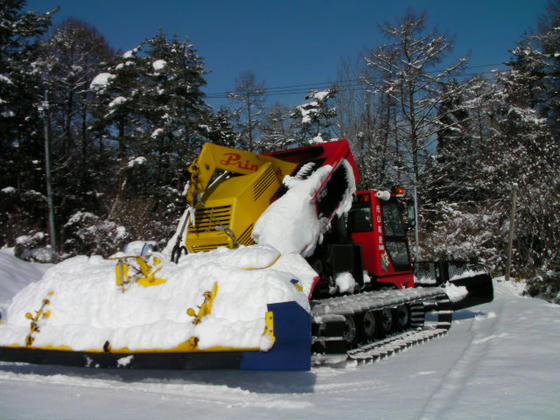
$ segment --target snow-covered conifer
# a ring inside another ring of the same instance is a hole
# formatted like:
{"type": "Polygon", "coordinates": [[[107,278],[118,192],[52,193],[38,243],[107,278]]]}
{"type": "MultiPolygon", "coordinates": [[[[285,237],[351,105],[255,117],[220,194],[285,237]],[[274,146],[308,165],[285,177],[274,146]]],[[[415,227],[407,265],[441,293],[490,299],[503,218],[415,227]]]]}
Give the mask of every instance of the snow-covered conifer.
{"type": "Polygon", "coordinates": [[[54,10],[44,14],[23,11],[25,0],[13,0],[0,2],[0,147],[2,151],[0,158],[0,188],[12,185],[38,189],[43,187],[42,176],[30,162],[42,159],[42,124],[38,105],[42,102],[43,93],[40,87],[40,75],[35,64],[39,52],[37,39],[48,30],[54,10]]]}
{"type": "Polygon", "coordinates": [[[325,142],[333,138],[333,127],[335,123],[336,112],[336,108],[330,105],[330,100],[334,98],[337,92],[336,86],[325,90],[320,90],[311,89],[310,93],[305,98],[307,102],[300,105],[296,106],[291,115],[293,122],[292,127],[295,131],[296,139],[298,143],[304,145],[325,142]]]}
{"type": "Polygon", "coordinates": [[[261,141],[258,149],[264,152],[285,149],[295,142],[295,135],[291,123],[291,110],[285,105],[280,103],[276,103],[265,113],[261,126],[261,141]]]}
{"type": "MultiPolygon", "coordinates": [[[[102,35],[93,27],[85,22],[72,18],[68,18],[58,25],[41,44],[41,55],[37,63],[42,75],[43,85],[48,94],[49,106],[49,126],[54,172],[56,176],[57,194],[64,197],[67,202],[71,200],[82,203],[85,207],[95,206],[95,203],[85,204],[95,197],[94,190],[98,184],[94,179],[107,167],[98,156],[97,149],[94,145],[95,138],[89,129],[96,100],[90,89],[91,80],[113,60],[114,53],[102,35]],[[63,166],[64,170],[56,170],[63,166]]],[[[70,208],[68,216],[75,210],[70,208]]]]}

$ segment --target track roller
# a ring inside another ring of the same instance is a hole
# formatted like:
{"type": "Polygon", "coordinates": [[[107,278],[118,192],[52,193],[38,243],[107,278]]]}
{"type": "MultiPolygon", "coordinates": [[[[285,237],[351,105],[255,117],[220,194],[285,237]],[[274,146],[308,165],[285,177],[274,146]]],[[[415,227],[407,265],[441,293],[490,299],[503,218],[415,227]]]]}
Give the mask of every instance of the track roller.
{"type": "Polygon", "coordinates": [[[380,311],[379,310],[380,326],[380,331],[383,336],[389,335],[393,330],[394,320],[393,316],[393,312],[391,308],[385,308],[380,311]]]}
{"type": "Polygon", "coordinates": [[[365,341],[370,342],[374,341],[379,335],[379,322],[377,317],[374,311],[368,311],[363,314],[362,319],[362,329],[364,336],[365,341]]]}
{"type": "Polygon", "coordinates": [[[353,315],[345,315],[345,322],[343,335],[343,339],[348,345],[350,349],[357,344],[359,340],[360,334],[359,325],[356,321],[356,317],[353,315]]]}
{"type": "Polygon", "coordinates": [[[410,309],[408,305],[404,304],[397,307],[393,312],[393,316],[396,329],[400,331],[404,330],[409,327],[410,319],[410,309]]]}

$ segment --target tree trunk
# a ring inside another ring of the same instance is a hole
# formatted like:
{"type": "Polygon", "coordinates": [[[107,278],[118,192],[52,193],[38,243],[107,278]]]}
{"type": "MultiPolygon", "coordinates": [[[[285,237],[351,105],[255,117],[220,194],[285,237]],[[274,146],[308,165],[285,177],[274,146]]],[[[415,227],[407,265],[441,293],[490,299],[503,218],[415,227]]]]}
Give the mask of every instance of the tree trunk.
{"type": "Polygon", "coordinates": [[[81,152],[81,185],[82,193],[86,193],[85,188],[87,188],[88,178],[88,150],[87,127],[87,107],[84,105],[82,109],[81,140],[82,145],[81,152]]]}

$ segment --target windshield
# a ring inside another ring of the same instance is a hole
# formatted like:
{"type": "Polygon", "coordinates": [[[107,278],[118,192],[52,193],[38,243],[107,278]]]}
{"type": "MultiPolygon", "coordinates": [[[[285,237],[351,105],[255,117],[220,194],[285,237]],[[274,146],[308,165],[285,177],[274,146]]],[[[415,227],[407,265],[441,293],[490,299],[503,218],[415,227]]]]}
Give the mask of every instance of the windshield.
{"type": "Polygon", "coordinates": [[[399,207],[397,202],[393,201],[382,202],[382,212],[384,227],[385,237],[391,237],[395,236],[402,237],[406,235],[406,231],[402,222],[402,215],[399,207]]]}
{"type": "Polygon", "coordinates": [[[393,264],[397,270],[405,270],[410,268],[410,260],[406,234],[406,230],[403,224],[401,208],[396,201],[383,201],[382,206],[383,227],[385,238],[385,247],[393,264]]]}

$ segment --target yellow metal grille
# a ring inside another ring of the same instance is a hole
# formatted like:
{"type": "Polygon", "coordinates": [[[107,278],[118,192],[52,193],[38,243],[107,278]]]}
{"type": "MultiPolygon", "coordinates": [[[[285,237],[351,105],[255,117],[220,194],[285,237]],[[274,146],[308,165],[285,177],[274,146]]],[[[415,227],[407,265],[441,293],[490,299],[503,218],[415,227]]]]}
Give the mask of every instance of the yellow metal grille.
{"type": "Polygon", "coordinates": [[[216,226],[229,227],[232,211],[232,206],[220,206],[218,207],[214,207],[199,209],[196,210],[195,215],[195,225],[189,225],[188,233],[192,233],[211,232],[216,231],[216,226]]]}
{"type": "Polygon", "coordinates": [[[273,169],[269,166],[267,170],[262,174],[254,185],[253,189],[254,195],[254,200],[257,201],[264,192],[276,181],[276,177],[273,169]]]}
{"type": "Polygon", "coordinates": [[[243,245],[251,245],[255,242],[252,239],[251,235],[252,231],[254,225],[252,224],[238,237],[238,242],[243,245]]]}

